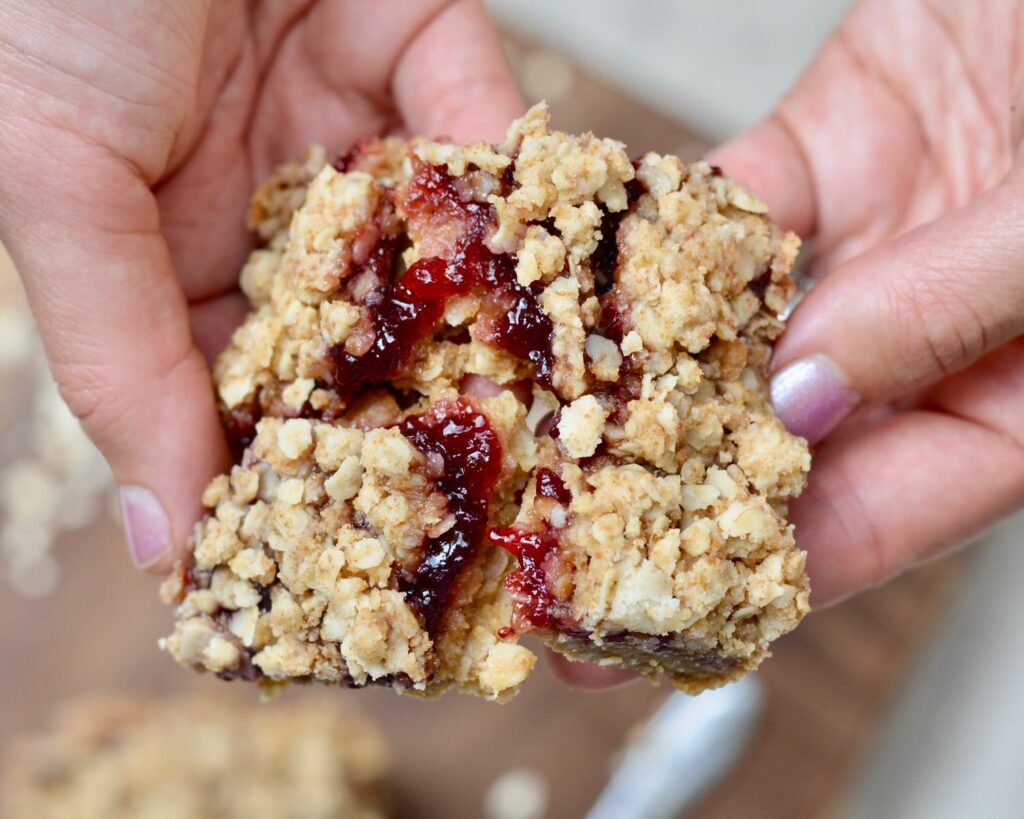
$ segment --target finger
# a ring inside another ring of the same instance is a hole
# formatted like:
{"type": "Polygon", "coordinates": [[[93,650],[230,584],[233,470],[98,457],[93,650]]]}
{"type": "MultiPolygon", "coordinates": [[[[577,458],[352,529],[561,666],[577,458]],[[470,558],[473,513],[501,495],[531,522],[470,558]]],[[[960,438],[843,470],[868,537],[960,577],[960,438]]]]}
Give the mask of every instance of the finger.
{"type": "Polygon", "coordinates": [[[209,299],[230,291],[237,285],[239,271],[252,245],[251,235],[246,229],[244,215],[254,182],[243,150],[221,150],[224,141],[213,135],[203,139],[190,157],[188,163],[156,190],[160,213],[161,231],[167,241],[173,265],[186,297],[193,302],[209,299]]]}
{"type": "MultiPolygon", "coordinates": [[[[814,233],[814,270],[821,273],[887,239],[932,220],[999,181],[1010,167],[1011,155],[1007,137],[1000,128],[983,129],[969,138],[975,146],[966,160],[962,133],[950,123],[946,111],[957,111],[960,123],[987,121],[986,103],[959,49],[950,49],[950,28],[928,3],[892,4],[857,2],[793,87],[779,103],[771,117],[713,153],[709,159],[766,201],[775,220],[805,236],[814,233]],[[941,98],[934,93],[940,76],[941,98]]],[[[971,53],[973,68],[998,64],[1000,51],[991,48],[993,31],[974,39],[986,46],[988,54],[971,53]]]]}
{"type": "Polygon", "coordinates": [[[570,687],[581,689],[606,689],[620,686],[639,679],[639,674],[622,668],[603,667],[592,663],[574,661],[549,649],[547,654],[550,665],[558,677],[570,687]]]}
{"type": "Polygon", "coordinates": [[[842,265],[810,292],[796,310],[772,361],[778,372],[772,382],[773,403],[788,428],[812,441],[819,440],[859,403],[879,403],[910,394],[959,371],[1024,330],[1024,209],[1018,184],[1010,181],[937,221],[888,242],[842,265]]]}
{"type": "Polygon", "coordinates": [[[195,344],[207,361],[211,362],[222,351],[226,348],[235,329],[242,324],[250,309],[250,303],[238,289],[190,306],[190,319],[191,333],[195,344]]]}
{"type": "MultiPolygon", "coordinates": [[[[814,605],[830,603],[965,541],[1024,503],[1024,442],[975,419],[966,420],[934,411],[918,410],[894,415],[838,443],[827,442],[817,451],[808,490],[792,504],[790,517],[795,525],[797,543],[807,551],[814,605]]],[[[1024,414],[1024,383],[1019,375],[1016,386],[1012,381],[990,394],[991,402],[1024,414]]]]}
{"type": "MultiPolygon", "coordinates": [[[[232,290],[237,284],[238,272],[253,244],[244,216],[254,184],[252,141],[254,95],[261,87],[256,48],[243,46],[245,21],[229,4],[215,3],[211,7],[204,43],[205,69],[200,72],[204,78],[198,85],[193,137],[186,156],[154,188],[160,212],[161,231],[168,244],[174,269],[188,301],[197,302],[232,290]]],[[[283,10],[284,3],[272,9],[260,8],[269,17],[283,10]]]]}
{"type": "Polygon", "coordinates": [[[816,195],[811,167],[792,127],[787,125],[783,115],[777,113],[762,121],[746,132],[710,153],[706,159],[711,163],[721,167],[727,175],[764,200],[768,206],[772,219],[783,228],[794,231],[802,236],[809,236],[814,232],[816,224],[816,195]]]}
{"type": "Polygon", "coordinates": [[[399,109],[410,131],[430,137],[447,137],[459,142],[478,140],[501,141],[511,121],[523,113],[524,105],[510,73],[497,36],[479,0],[457,0],[439,13],[415,38],[401,57],[393,76],[393,91],[399,109]]]}
{"type": "Polygon", "coordinates": [[[227,464],[228,457],[214,404],[208,369],[201,353],[192,344],[185,301],[173,273],[166,245],[159,233],[157,208],[149,189],[122,162],[90,156],[75,181],[50,192],[42,185],[33,199],[9,202],[2,219],[41,329],[53,372],[64,396],[110,464],[120,486],[123,520],[133,559],[142,568],[165,571],[182,549],[200,510],[200,496],[207,481],[227,464]]]}

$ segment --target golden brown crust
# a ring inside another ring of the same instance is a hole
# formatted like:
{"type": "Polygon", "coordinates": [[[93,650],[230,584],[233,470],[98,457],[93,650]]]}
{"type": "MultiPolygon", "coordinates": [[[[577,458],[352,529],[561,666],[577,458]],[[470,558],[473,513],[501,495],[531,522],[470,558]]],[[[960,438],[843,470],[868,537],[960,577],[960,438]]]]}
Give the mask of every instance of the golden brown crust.
{"type": "Polygon", "coordinates": [[[250,220],[261,239],[241,277],[255,308],[213,370],[226,421],[248,447],[239,466],[212,484],[205,500],[212,513],[196,529],[194,565],[170,582],[167,594],[180,603],[175,631],[164,645],[178,660],[228,676],[313,679],[355,685],[378,683],[431,694],[453,683],[491,698],[512,692],[532,667],[533,655],[515,641],[534,627],[562,651],[663,673],[690,690],[725,680],[759,664],[772,640],[793,628],[809,607],[803,556],[785,519],[787,501],[802,490],[810,461],[806,443],[785,431],[767,400],[767,364],[793,284],[789,274],[799,242],[766,218],[764,205],[707,165],[649,153],[635,164],[614,140],[548,131],[546,110],[539,105],[513,125],[502,147],[391,140],[367,143],[334,167],[315,149],[303,165],[286,166],[257,191],[250,220]],[[439,626],[425,617],[403,585],[425,559],[424,545],[451,526],[456,502],[439,490],[439,456],[419,451],[394,425],[453,403],[457,393],[482,380],[501,395],[472,403],[501,440],[502,467],[487,501],[487,525],[543,534],[558,546],[543,568],[552,617],[527,617],[530,604],[512,576],[525,567],[483,539],[459,575],[439,626]],[[400,364],[380,352],[382,306],[396,285],[436,263],[449,280],[443,306],[400,364]],[[538,468],[550,469],[571,495],[564,502],[536,493],[538,468]],[[486,278],[471,287],[455,267],[471,256],[487,259],[486,278]],[[508,336],[510,323],[533,334],[529,355],[508,336]],[[352,373],[372,359],[380,372],[354,384],[352,373]]]}

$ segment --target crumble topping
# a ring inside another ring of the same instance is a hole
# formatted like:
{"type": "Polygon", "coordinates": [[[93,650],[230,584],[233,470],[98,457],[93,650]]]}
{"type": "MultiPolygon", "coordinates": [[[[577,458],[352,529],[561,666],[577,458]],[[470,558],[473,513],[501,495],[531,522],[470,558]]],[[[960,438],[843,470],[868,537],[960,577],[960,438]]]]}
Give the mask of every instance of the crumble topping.
{"type": "Polygon", "coordinates": [[[808,584],[784,504],[802,490],[810,463],[806,443],[785,431],[767,401],[767,365],[793,285],[789,275],[799,241],[769,222],[763,205],[707,164],[651,154],[633,162],[616,141],[549,131],[543,105],[514,123],[503,146],[372,139],[331,163],[321,148],[276,172],[255,194],[249,222],[260,240],[241,276],[254,310],[213,369],[225,425],[239,462],[206,491],[209,514],[196,528],[193,558],[166,583],[165,597],[178,604],[176,628],[163,646],[180,661],[230,678],[311,680],[435,693],[452,684],[491,698],[507,697],[530,671],[535,658],[517,639],[531,630],[562,652],[667,677],[688,691],[722,683],[758,665],[773,640],[792,629],[808,610],[808,584]]]}
{"type": "MultiPolygon", "coordinates": [[[[258,676],[273,680],[303,678],[354,685],[385,681],[425,692],[437,676],[495,696],[521,682],[534,663],[527,649],[499,642],[494,633],[511,618],[511,601],[498,593],[507,558],[497,552],[480,568],[479,576],[462,578],[462,608],[477,608],[472,620],[450,623],[442,635],[432,635],[407,591],[397,587],[419,567],[423,542],[444,535],[456,524],[449,502],[435,482],[438,468],[395,427],[361,431],[314,420],[262,418],[243,462],[212,482],[202,500],[213,512],[198,525],[192,563],[185,581],[173,576],[164,591],[172,599],[183,595],[175,631],[163,645],[180,660],[230,676],[258,676]],[[490,632],[479,627],[490,620],[499,623],[490,632]]],[[[527,411],[509,392],[479,402],[479,410],[503,440],[508,473],[530,464],[535,446],[531,438],[515,435],[527,411]]]]}
{"type": "Polygon", "coordinates": [[[0,797],[0,816],[4,819],[38,819],[42,816],[115,819],[220,819],[237,816],[268,819],[294,815],[299,804],[302,816],[312,819],[381,819],[389,815],[382,787],[389,771],[384,742],[370,724],[353,714],[311,705],[269,706],[243,709],[214,700],[149,701],[110,697],[90,697],[63,707],[53,728],[11,748],[0,797]]]}
{"type": "Polygon", "coordinates": [[[581,458],[592,456],[601,442],[608,413],[594,395],[584,395],[562,409],[557,426],[560,443],[570,457],[581,458]]]}

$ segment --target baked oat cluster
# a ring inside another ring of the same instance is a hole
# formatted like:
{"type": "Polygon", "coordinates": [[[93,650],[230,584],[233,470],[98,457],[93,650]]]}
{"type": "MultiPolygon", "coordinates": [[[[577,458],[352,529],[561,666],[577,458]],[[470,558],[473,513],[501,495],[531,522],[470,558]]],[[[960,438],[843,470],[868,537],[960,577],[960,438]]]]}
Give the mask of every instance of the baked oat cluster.
{"type": "Polygon", "coordinates": [[[149,701],[114,698],[81,699],[65,709],[52,731],[26,740],[12,748],[0,792],[1,819],[300,819],[382,819],[386,816],[383,783],[389,769],[382,740],[369,724],[350,715],[311,705],[244,709],[213,701],[149,701]]]}
{"type": "Polygon", "coordinates": [[[390,139],[365,142],[332,163],[322,149],[278,170],[254,195],[249,222],[260,242],[240,274],[253,311],[213,370],[236,467],[213,481],[203,499],[210,513],[196,526],[193,557],[166,582],[165,597],[178,604],[175,628],[163,645],[180,662],[230,678],[317,681],[434,693],[453,685],[496,699],[513,692],[536,660],[518,638],[530,632],[567,655],[630,668],[693,692],[730,680],[759,665],[773,640],[793,628],[809,608],[803,556],[786,521],[786,503],[803,489],[810,459],[805,441],[788,434],[769,406],[765,379],[772,341],[781,333],[799,239],[771,224],[763,204],[706,164],[651,153],[633,163],[618,141],[548,131],[546,107],[538,106],[513,124],[502,146],[390,139]]]}

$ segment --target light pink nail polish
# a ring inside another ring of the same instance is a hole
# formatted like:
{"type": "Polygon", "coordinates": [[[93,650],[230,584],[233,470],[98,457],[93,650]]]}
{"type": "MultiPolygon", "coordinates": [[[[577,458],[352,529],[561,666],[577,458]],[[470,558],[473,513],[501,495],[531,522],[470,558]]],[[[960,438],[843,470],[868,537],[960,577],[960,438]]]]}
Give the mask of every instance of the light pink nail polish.
{"type": "Polygon", "coordinates": [[[771,398],[777,413],[787,428],[793,433],[804,437],[811,443],[818,442],[846,417],[859,402],[859,396],[848,386],[848,382],[839,367],[827,356],[819,354],[799,359],[787,366],[773,377],[771,384],[771,398]]]}
{"type": "Polygon", "coordinates": [[[167,553],[170,547],[170,532],[168,518],[163,508],[153,493],[147,489],[135,486],[122,486],[119,491],[122,521],[132,560],[139,569],[146,569],[152,566],[167,553]]]}

